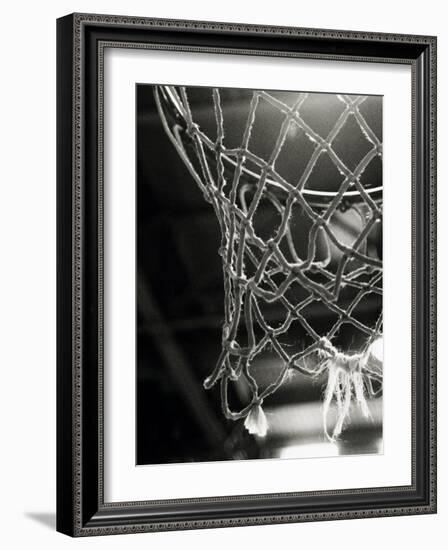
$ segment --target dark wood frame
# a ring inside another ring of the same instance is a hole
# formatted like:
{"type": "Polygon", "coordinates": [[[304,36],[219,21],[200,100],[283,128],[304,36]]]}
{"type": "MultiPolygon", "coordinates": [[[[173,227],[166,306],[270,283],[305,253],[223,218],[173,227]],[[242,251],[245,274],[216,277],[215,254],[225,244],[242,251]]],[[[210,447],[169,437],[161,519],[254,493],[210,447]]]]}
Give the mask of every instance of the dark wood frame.
{"type": "Polygon", "coordinates": [[[69,535],[80,536],[167,530],[429,513],[436,512],[436,235],[436,37],[431,37],[188,21],[180,21],[83,14],[73,14],[57,21],[57,93],[58,267],[57,478],[57,530],[69,535]],[[102,471],[102,375],[102,285],[103,193],[102,170],[102,88],[104,48],[109,46],[229,53],[408,64],[412,67],[413,185],[413,238],[412,286],[413,290],[412,427],[412,485],[404,487],[238,496],[152,502],[136,502],[104,503],[102,471]]]}

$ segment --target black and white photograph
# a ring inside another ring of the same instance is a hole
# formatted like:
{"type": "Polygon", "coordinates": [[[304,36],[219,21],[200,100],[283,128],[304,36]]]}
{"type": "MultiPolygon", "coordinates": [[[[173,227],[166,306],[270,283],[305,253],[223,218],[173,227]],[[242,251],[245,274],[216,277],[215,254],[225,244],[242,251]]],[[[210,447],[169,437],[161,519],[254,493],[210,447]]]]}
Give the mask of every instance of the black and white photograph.
{"type": "Polygon", "coordinates": [[[383,97],[378,95],[201,87],[142,83],[136,84],[136,347],[136,465],[257,459],[280,459],[379,454],[383,453],[383,367],[383,305],[383,97]]]}

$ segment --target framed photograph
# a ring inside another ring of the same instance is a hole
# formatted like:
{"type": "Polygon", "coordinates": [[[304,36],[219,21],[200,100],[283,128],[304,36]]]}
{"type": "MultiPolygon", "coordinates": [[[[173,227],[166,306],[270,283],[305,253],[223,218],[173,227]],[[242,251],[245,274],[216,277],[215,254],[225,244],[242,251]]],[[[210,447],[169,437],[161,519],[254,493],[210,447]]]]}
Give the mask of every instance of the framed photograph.
{"type": "Polygon", "coordinates": [[[81,14],[73,14],[57,20],[58,120],[58,451],[57,530],[77,536],[432,513],[436,512],[436,37],[81,14]]]}

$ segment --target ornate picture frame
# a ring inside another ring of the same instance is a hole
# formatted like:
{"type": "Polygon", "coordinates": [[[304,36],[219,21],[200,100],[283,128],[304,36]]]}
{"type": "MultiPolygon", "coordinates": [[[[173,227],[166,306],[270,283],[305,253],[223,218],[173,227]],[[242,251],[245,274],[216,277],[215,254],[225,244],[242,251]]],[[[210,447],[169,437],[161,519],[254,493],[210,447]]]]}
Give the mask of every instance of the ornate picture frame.
{"type": "Polygon", "coordinates": [[[57,530],[71,536],[82,536],[279,523],[436,513],[436,37],[189,21],[167,20],[105,15],[73,14],[57,20],[57,194],[58,268],[57,433],[57,530]],[[107,188],[104,178],[104,56],[107,48],[146,51],[208,53],[220,56],[236,55],[268,58],[272,63],[280,59],[293,59],[407,66],[411,71],[411,110],[409,116],[412,132],[410,163],[412,184],[411,273],[411,354],[409,363],[411,386],[410,484],[318,490],[263,492],[244,494],[185,497],[181,488],[177,498],[155,498],[150,486],[143,500],[109,501],[105,500],[105,367],[104,317],[108,310],[104,288],[104,244],[108,213],[104,200],[107,188]]]}

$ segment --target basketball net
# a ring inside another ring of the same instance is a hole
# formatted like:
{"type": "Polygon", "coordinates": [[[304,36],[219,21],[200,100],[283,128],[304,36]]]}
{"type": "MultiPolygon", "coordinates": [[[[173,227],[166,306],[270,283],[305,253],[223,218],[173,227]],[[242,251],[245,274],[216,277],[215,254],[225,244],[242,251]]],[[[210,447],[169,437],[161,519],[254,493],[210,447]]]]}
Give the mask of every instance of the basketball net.
{"type": "Polygon", "coordinates": [[[362,181],[363,172],[372,160],[382,154],[381,142],[358,109],[366,97],[338,95],[343,110],[331,131],[324,138],[308,125],[300,113],[311,94],[297,93],[294,105],[286,104],[273,93],[253,91],[241,144],[235,148],[225,147],[224,115],[219,88],[211,90],[216,131],[216,140],[205,133],[194,119],[188,96],[188,87],[158,86],[155,93],[159,113],[166,133],[208,202],[212,205],[221,230],[221,241],[218,253],[222,260],[224,283],[224,319],[222,329],[222,348],[214,369],[204,382],[206,390],[219,383],[223,414],[229,420],[242,420],[250,433],[263,437],[269,429],[262,404],[283,385],[295,371],[314,378],[322,377],[326,384],[322,400],[324,432],[331,441],[342,433],[352,405],[357,406],[365,418],[370,416],[367,399],[376,396],[382,389],[382,362],[372,351],[372,345],[382,336],[382,312],[378,313],[374,324],[364,322],[356,307],[369,295],[382,296],[382,260],[367,248],[368,237],[382,220],[381,189],[367,188],[362,181]],[[275,167],[286,139],[294,128],[300,128],[315,148],[296,182],[287,181],[275,167]],[[260,101],[284,117],[272,151],[267,160],[254,153],[249,146],[260,101]],[[353,171],[348,168],[332,147],[333,141],[350,118],[356,121],[371,147],[353,171]],[[343,177],[337,189],[315,191],[307,185],[320,156],[326,153],[343,177]],[[261,388],[252,371],[256,358],[268,349],[278,357],[275,380],[261,388]],[[359,231],[351,243],[341,237],[333,221],[348,211],[356,212],[359,222],[359,231]],[[256,213],[267,205],[276,212],[276,227],[268,238],[260,236],[255,227],[256,213]],[[241,381],[249,388],[250,400],[241,410],[231,410],[228,397],[229,382],[241,381]],[[356,350],[342,349],[337,342],[337,335],[343,325],[349,325],[364,337],[356,350]],[[297,209],[307,222],[306,252],[298,253],[292,220],[297,209]],[[323,330],[311,323],[307,314],[313,307],[323,308],[335,321],[323,330]],[[292,353],[288,335],[298,322],[302,335],[292,353]],[[330,408],[336,408],[336,420],[330,430],[328,421],[330,408]],[[271,322],[273,308],[280,313],[281,322],[271,322]]]}

